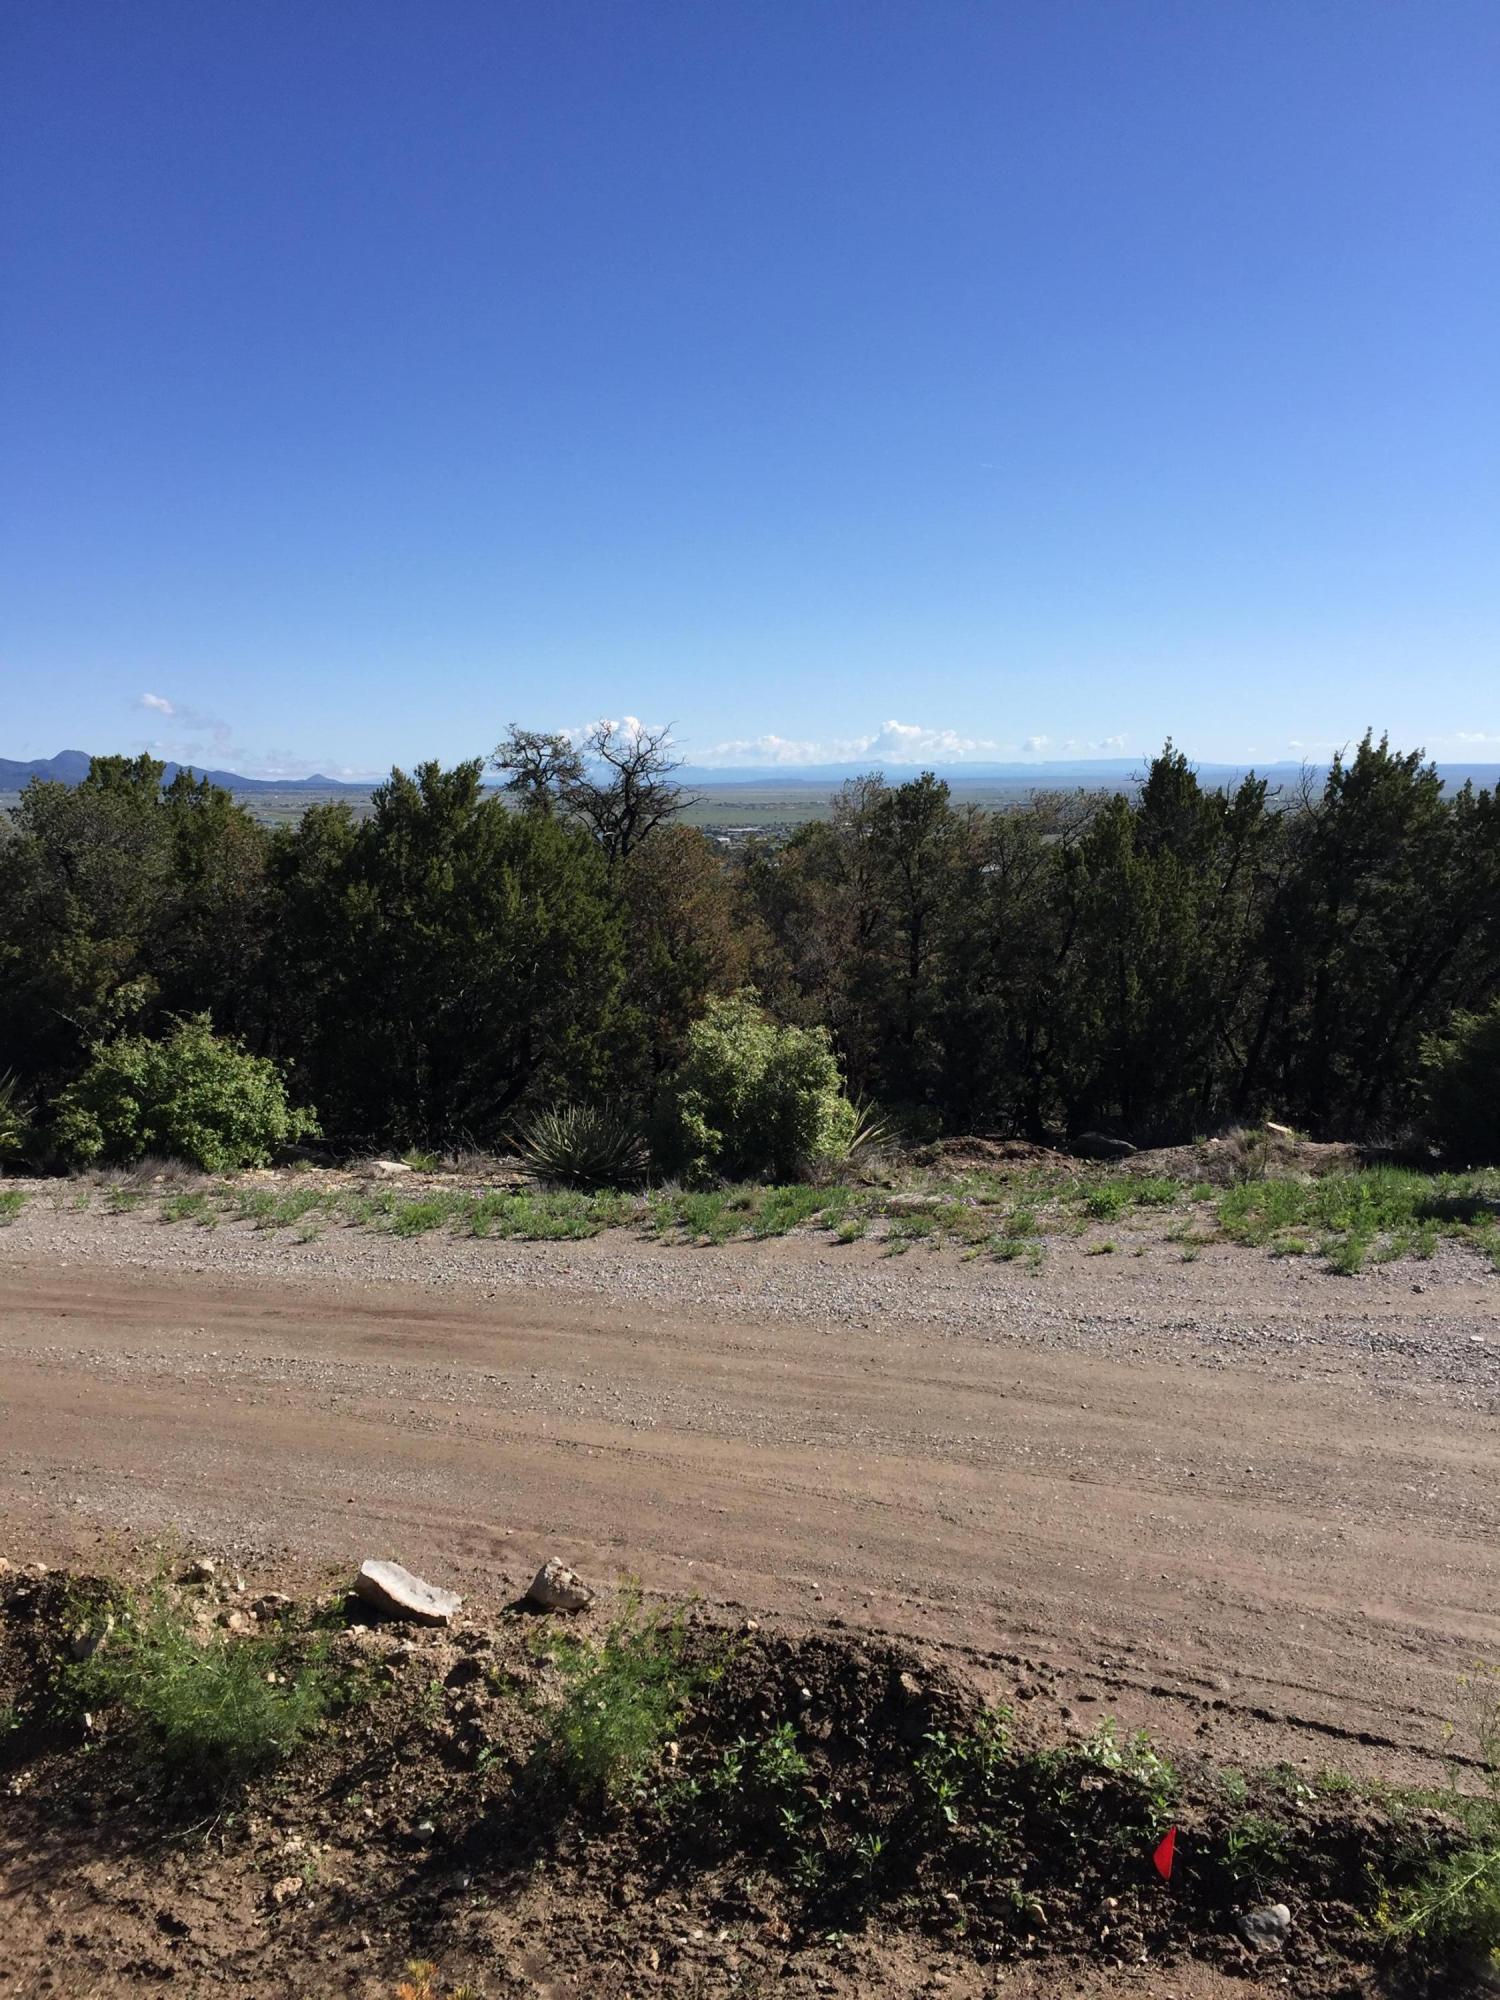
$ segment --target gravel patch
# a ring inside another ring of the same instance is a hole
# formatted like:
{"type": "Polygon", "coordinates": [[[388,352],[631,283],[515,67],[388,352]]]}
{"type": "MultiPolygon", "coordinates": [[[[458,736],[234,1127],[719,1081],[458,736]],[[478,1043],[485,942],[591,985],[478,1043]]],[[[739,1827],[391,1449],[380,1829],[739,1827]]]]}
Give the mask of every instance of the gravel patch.
{"type": "Polygon", "coordinates": [[[72,1192],[43,1184],[0,1236],[0,1265],[107,1266],[219,1276],[238,1274],[357,1287],[395,1284],[496,1297],[527,1291],[577,1304],[592,1299],[712,1322],[794,1321],[817,1331],[858,1328],[879,1339],[899,1339],[905,1329],[997,1346],[1060,1348],[1210,1368],[1231,1365],[1308,1378],[1355,1373],[1378,1395],[1438,1389],[1469,1407],[1500,1414],[1500,1281],[1485,1258],[1446,1238],[1432,1258],[1375,1266],[1351,1278],[1330,1274],[1314,1259],[1281,1259],[1229,1244],[1208,1245],[1191,1264],[1146,1220],[1127,1239],[1142,1255],[1089,1256],[1086,1239],[1053,1239],[1041,1266],[964,1258],[957,1249],[919,1246],[894,1259],[870,1241],[838,1246],[819,1233],[696,1248],[615,1230],[581,1242],[524,1242],[430,1234],[408,1238],[339,1223],[307,1238],[246,1223],[166,1223],[150,1208],[117,1213],[76,1207],[72,1192]]]}

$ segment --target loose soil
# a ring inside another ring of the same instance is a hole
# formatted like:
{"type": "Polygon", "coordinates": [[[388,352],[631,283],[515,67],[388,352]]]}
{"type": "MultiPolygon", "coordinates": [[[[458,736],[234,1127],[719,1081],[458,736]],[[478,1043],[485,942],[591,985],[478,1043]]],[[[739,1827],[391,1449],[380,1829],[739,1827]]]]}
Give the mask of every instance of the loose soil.
{"type": "MultiPolygon", "coordinates": [[[[503,1604],[553,1552],[605,1586],[630,1575],[659,1598],[695,1597],[720,1622],[755,1616],[782,1645],[897,1646],[984,1698],[1035,1703],[1064,1734],[1112,1714],[1181,1757],[1423,1784],[1441,1777],[1460,1670],[1500,1651],[1500,1281],[1459,1247],[1348,1278],[1218,1245],[1190,1264],[1145,1238],[1143,1258],[1092,1258],[1064,1243],[1040,1270],[789,1239],[697,1251],[608,1236],[575,1245],[401,1240],[341,1228],[306,1244],[236,1226],[194,1232],[141,1215],[84,1215],[32,1205],[0,1238],[0,1553],[107,1572],[147,1572],[163,1539],[238,1563],[249,1591],[324,1586],[367,1554],[390,1555],[485,1606],[503,1604]]],[[[415,1863],[365,1961],[332,1905],[280,1956],[265,1949],[293,1920],[264,1908],[265,1855],[252,1847],[254,1892],[160,1830],[51,1834],[9,1812],[0,1891],[4,1991],[388,1992],[404,1951],[443,1956],[453,1892],[415,1863]],[[189,1887],[224,1906],[205,1943],[180,1946],[171,1915],[189,1887]]],[[[1331,1954],[1344,1987],[1186,1956],[1169,1971],[1091,1946],[1066,1960],[989,1962],[952,1937],[880,1925],[847,1948],[788,1934],[792,1968],[739,1957],[733,1982],[691,1931],[726,1929],[691,1887],[653,1885],[603,1932],[591,1850],[563,1845],[557,1862],[508,1886],[490,1943],[444,1969],[491,1992],[574,1993],[584,1966],[611,1967],[618,1993],[832,1990],[1044,1994],[1375,1991],[1331,1954]]]]}

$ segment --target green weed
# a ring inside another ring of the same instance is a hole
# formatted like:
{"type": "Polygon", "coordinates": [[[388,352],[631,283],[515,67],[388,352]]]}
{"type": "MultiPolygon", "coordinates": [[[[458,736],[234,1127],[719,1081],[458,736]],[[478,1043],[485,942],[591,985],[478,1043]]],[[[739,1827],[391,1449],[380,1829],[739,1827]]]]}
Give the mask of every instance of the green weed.
{"type": "Polygon", "coordinates": [[[1226,1871],[1234,1881],[1258,1895],[1263,1895],[1285,1874],[1290,1856],[1285,1831],[1278,1823],[1260,1814],[1245,1812],[1231,1822],[1224,1839],[1223,1857],[1226,1871]]]}
{"type": "Polygon", "coordinates": [[[524,1240],[584,1240],[630,1221],[638,1212],[638,1202],[627,1194],[559,1190],[534,1193],[490,1193],[454,1208],[457,1219],[476,1237],[494,1236],[524,1240]]]}
{"type": "Polygon", "coordinates": [[[1010,1710],[998,1708],[984,1710],[972,1732],[931,1731],[925,1736],[923,1749],[913,1765],[917,1792],[929,1820],[937,1823],[942,1830],[952,1832],[967,1820],[982,1819],[989,1806],[990,1796],[1009,1752],[1010,1710]]]}
{"type": "Polygon", "coordinates": [[[318,1728],[347,1690],[328,1665],[327,1640],[281,1632],[237,1638],[218,1631],[195,1632],[185,1606],[161,1582],[122,1609],[105,1641],[88,1660],[68,1670],[69,1693],[81,1709],[119,1708],[137,1733],[142,1749],[182,1778],[213,1788],[234,1784],[275,1764],[318,1728]]]}
{"type": "Polygon", "coordinates": [[[931,1241],[935,1245],[939,1230],[938,1218],[930,1213],[899,1214],[889,1219],[885,1239],[885,1253],[890,1256],[904,1255],[917,1241],[931,1241]]]}
{"type": "MultiPolygon", "coordinates": [[[[792,1184],[767,1188],[755,1214],[752,1229],[756,1237],[773,1237],[785,1235],[795,1228],[804,1226],[831,1206],[830,1192],[806,1185],[792,1184]]],[[[847,1201],[849,1190],[840,1190],[847,1201]]]]}
{"type": "Polygon", "coordinates": [[[567,1693],[533,1759],[533,1772],[545,1782],[557,1782],[575,1802],[615,1802],[632,1793],[650,1771],[708,1670],[688,1657],[683,1613],[644,1615],[637,1603],[628,1603],[597,1648],[565,1636],[549,1648],[567,1683],[567,1693]]]}
{"type": "Polygon", "coordinates": [[[760,1202],[759,1190],[750,1186],[715,1190],[662,1193],[652,1197],[647,1208],[651,1223],[658,1234],[681,1230],[690,1241],[723,1244],[741,1233],[753,1219],[760,1202]]]}
{"type": "Polygon", "coordinates": [[[199,1190],[168,1196],[162,1201],[160,1214],[163,1223],[174,1223],[191,1220],[203,1227],[212,1228],[217,1227],[218,1217],[207,1191],[199,1190]]]}
{"type": "Polygon", "coordinates": [[[406,1238],[418,1236],[448,1225],[455,1214],[455,1205],[451,1197],[440,1194],[402,1202],[392,1215],[389,1226],[392,1234],[406,1238]]]}
{"type": "Polygon", "coordinates": [[[1470,1699],[1472,1729],[1484,1782],[1479,1798],[1450,1793],[1441,1802],[1467,1828],[1468,1838],[1428,1866],[1417,1882],[1381,1906],[1382,1926],[1393,1936],[1420,1937],[1426,1945],[1454,1954],[1468,1953],[1500,1970],[1500,1668],[1480,1665],[1462,1683],[1470,1699]]]}
{"type": "Polygon", "coordinates": [[[0,1226],[8,1225],[16,1220],[26,1206],[27,1194],[23,1189],[0,1191],[0,1226]]]}

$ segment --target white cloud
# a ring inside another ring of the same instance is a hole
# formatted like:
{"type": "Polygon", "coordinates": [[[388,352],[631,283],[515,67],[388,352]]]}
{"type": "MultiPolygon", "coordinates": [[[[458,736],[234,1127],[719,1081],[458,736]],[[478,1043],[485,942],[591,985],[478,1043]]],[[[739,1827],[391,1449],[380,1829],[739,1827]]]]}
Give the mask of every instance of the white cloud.
{"type": "Polygon", "coordinates": [[[616,717],[599,717],[585,724],[562,729],[558,732],[572,744],[580,744],[596,730],[613,729],[625,742],[633,742],[643,735],[658,733],[657,726],[648,725],[632,714],[616,717]]]}
{"type": "Polygon", "coordinates": [[[178,740],[184,747],[174,747],[167,753],[179,761],[190,762],[198,760],[208,751],[221,759],[233,749],[234,731],[226,721],[195,707],[148,691],[140,696],[137,705],[148,712],[171,720],[181,734],[178,740]],[[187,741],[191,738],[201,739],[194,744],[187,741]]]}
{"type": "Polygon", "coordinates": [[[864,734],[820,740],[794,739],[770,733],[753,738],[724,741],[710,747],[701,760],[708,764],[759,764],[781,766],[862,761],[872,764],[912,765],[928,762],[952,762],[977,757],[993,757],[1008,747],[996,740],[971,737],[952,729],[891,720],[864,734]]]}
{"type": "Polygon", "coordinates": [[[311,760],[287,749],[254,750],[238,742],[234,728],[224,719],[185,702],[149,691],[139,696],[135,706],[171,723],[171,731],[137,746],[162,760],[202,769],[223,769],[244,777],[298,779],[322,771],[326,776],[363,776],[329,760],[311,760]]]}
{"type": "Polygon", "coordinates": [[[1022,747],[1025,755],[1040,755],[1049,747],[1051,740],[1047,735],[1034,735],[1026,738],[1022,747]]]}

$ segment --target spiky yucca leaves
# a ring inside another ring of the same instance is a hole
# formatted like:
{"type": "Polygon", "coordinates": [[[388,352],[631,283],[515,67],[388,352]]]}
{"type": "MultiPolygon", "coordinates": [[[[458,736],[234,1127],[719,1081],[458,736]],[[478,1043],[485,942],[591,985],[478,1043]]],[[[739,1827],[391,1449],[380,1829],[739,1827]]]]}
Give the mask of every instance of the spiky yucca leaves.
{"type": "Polygon", "coordinates": [[[18,1160],[24,1155],[32,1134],[29,1106],[22,1097],[18,1080],[12,1072],[0,1073],[0,1170],[9,1162],[18,1160]]]}
{"type": "Polygon", "coordinates": [[[585,1105],[548,1108],[536,1114],[515,1134],[516,1151],[540,1181],[582,1189],[628,1186],[643,1177],[647,1149],[632,1123],[609,1108],[585,1105]]]}

